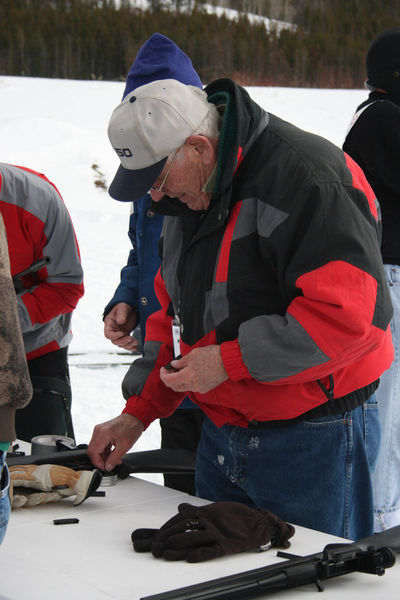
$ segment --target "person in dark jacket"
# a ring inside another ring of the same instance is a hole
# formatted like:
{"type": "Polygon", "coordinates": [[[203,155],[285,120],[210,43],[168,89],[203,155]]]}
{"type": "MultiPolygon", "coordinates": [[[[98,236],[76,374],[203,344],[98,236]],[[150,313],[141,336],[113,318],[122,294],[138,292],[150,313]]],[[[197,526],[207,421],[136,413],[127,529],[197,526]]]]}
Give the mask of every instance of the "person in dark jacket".
{"type": "MultiPolygon", "coordinates": [[[[113,297],[104,309],[104,335],[116,345],[128,351],[137,351],[138,347],[144,348],[147,318],[161,307],[154,292],[154,279],[161,263],[158,247],[163,221],[163,215],[152,210],[150,194],[146,194],[133,202],[130,217],[128,234],[132,245],[126,266],[122,269],[120,282],[113,297]]],[[[201,81],[189,58],[172,40],[161,34],[155,32],[141,47],[128,73],[123,98],[138,87],[154,80],[173,78],[184,83],[202,87],[201,81]]],[[[160,419],[161,437],[161,447],[167,449],[181,449],[195,452],[200,438],[204,413],[186,397],[171,417],[160,419]]],[[[166,486],[195,495],[194,475],[171,474],[164,474],[164,482],[166,486]]]]}
{"type": "Polygon", "coordinates": [[[382,375],[379,387],[375,394],[379,407],[382,431],[380,452],[376,468],[372,476],[375,511],[375,531],[380,531],[400,524],[400,357],[399,353],[400,307],[400,181],[399,173],[400,157],[400,27],[381,32],[370,45],[366,57],[367,86],[370,90],[369,97],[358,107],[346,136],[343,148],[361,167],[375,193],[380,205],[382,214],[382,235],[381,252],[394,311],[391,326],[395,352],[395,358],[390,369],[382,375]]]}
{"type": "Polygon", "coordinates": [[[148,318],[144,357],[134,361],[122,384],[126,405],[122,415],[95,427],[88,451],[93,463],[109,471],[155,418],[171,414],[186,393],[206,414],[196,462],[196,489],[199,496],[214,501],[228,500],[265,508],[289,522],[353,539],[373,533],[372,489],[368,462],[377,454],[380,421],[365,407],[383,371],[391,365],[393,354],[389,323],[393,315],[378,243],[379,218],[374,194],[357,163],[328,141],[304,131],[261,109],[241,86],[228,79],[218,79],[202,90],[170,80],[152,82],[130,93],[112,114],[108,130],[110,141],[122,161],[109,193],[114,196],[114,182],[137,198],[149,187],[155,208],[165,214],[161,241],[162,265],[154,283],[161,309],[148,318]],[[173,358],[173,339],[183,358],[172,360],[172,369],[164,368],[173,358]],[[376,448],[366,448],[365,431],[376,440],[376,448]]]}

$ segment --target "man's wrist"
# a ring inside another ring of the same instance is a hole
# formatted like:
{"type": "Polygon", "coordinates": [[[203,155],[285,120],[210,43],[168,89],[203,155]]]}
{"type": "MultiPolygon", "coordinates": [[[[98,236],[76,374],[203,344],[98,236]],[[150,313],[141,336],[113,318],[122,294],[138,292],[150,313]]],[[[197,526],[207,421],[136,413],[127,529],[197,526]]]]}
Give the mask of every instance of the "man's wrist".
{"type": "Polygon", "coordinates": [[[127,401],[126,405],[121,414],[124,415],[128,415],[135,418],[140,421],[143,427],[145,431],[151,423],[158,417],[153,414],[150,403],[146,402],[145,404],[138,396],[131,396],[127,401]]]}
{"type": "Polygon", "coordinates": [[[240,347],[237,340],[231,340],[233,341],[223,342],[220,347],[221,355],[224,368],[230,380],[234,381],[238,381],[242,379],[251,379],[251,376],[246,366],[243,361],[240,347]]]}

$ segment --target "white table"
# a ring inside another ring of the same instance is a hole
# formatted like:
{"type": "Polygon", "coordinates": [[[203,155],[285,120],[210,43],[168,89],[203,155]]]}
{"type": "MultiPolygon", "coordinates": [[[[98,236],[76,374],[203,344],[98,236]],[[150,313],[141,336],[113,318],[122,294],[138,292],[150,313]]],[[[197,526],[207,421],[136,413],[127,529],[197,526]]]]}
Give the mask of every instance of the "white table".
{"type": "MultiPolygon", "coordinates": [[[[259,567],[281,561],[276,555],[276,548],[262,553],[248,552],[192,565],[182,561],[172,563],[161,559],[156,559],[149,553],[140,554],[133,551],[129,534],[138,527],[159,527],[176,512],[179,502],[186,501],[199,505],[206,502],[132,476],[115,485],[99,488],[107,493],[105,497],[91,497],[80,506],[74,507],[70,498],[57,503],[12,511],[6,538],[0,548],[0,600],[136,600],[149,595],[259,567]],[[52,519],[78,517],[81,522],[71,525],[54,525],[52,519]]],[[[383,577],[365,574],[352,574],[325,581],[324,599],[396,600],[400,599],[400,554],[395,566],[387,570],[383,577]]],[[[289,552],[305,555],[321,551],[326,544],[341,540],[319,532],[297,527],[289,552]]],[[[277,593],[267,598],[307,600],[318,599],[316,586],[305,586],[277,593]]]]}

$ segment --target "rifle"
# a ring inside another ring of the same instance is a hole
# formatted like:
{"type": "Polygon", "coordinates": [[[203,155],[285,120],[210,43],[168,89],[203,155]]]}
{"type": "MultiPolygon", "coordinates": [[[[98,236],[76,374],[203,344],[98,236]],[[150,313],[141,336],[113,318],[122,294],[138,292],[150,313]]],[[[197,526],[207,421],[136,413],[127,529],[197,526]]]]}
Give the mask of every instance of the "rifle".
{"type": "Polygon", "coordinates": [[[26,269],[20,272],[13,276],[14,289],[16,293],[21,293],[23,290],[22,277],[34,273],[38,271],[45,266],[50,263],[50,257],[45,256],[33,263],[26,269]]]}
{"type": "MultiPolygon", "coordinates": [[[[188,450],[160,449],[151,450],[128,453],[123,456],[121,464],[116,466],[114,471],[103,473],[108,476],[115,474],[122,479],[126,478],[130,473],[157,473],[180,474],[193,474],[195,467],[195,453],[188,450]]],[[[87,454],[87,445],[81,445],[75,449],[69,449],[61,443],[57,442],[58,450],[47,454],[35,454],[23,456],[13,453],[7,453],[7,466],[34,464],[59,464],[77,470],[91,470],[95,469],[87,454]]]]}
{"type": "Polygon", "coordinates": [[[278,551],[276,555],[290,559],[279,563],[185,587],[141,598],[141,600],[247,600],[271,593],[312,583],[317,586],[318,592],[325,589],[320,581],[354,572],[359,572],[380,575],[385,574],[385,569],[394,566],[396,558],[394,552],[400,552],[400,526],[396,526],[381,533],[376,534],[352,543],[342,543],[328,544],[321,552],[302,557],[278,551]]]}

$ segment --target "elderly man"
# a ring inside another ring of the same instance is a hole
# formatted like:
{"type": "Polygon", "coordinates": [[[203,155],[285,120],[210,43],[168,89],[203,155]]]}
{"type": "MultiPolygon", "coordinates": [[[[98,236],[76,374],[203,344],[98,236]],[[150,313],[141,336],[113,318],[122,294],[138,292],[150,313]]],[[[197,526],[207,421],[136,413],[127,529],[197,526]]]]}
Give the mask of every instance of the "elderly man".
{"type": "Polygon", "coordinates": [[[162,235],[162,264],[154,285],[162,308],[147,320],[146,357],[135,361],[123,381],[123,394],[127,401],[123,414],[95,428],[88,451],[93,463],[110,470],[156,417],[170,415],[186,393],[207,413],[197,455],[196,494],[213,501],[230,500],[269,509],[286,521],[354,539],[372,533],[373,515],[370,473],[379,445],[379,424],[374,406],[367,403],[393,358],[389,323],[392,311],[379,250],[379,218],[374,195],[357,164],[328,141],[305,132],[266,112],[251,99],[245,90],[227,78],[211,83],[204,91],[170,80],[156,81],[135,90],[115,109],[109,124],[109,138],[122,163],[112,185],[124,186],[137,198],[149,188],[155,207],[166,215],[162,235]],[[183,357],[172,360],[174,345],[183,357]],[[368,431],[368,452],[364,439],[368,431]]]}

